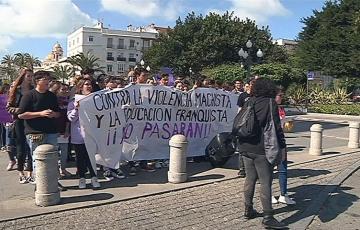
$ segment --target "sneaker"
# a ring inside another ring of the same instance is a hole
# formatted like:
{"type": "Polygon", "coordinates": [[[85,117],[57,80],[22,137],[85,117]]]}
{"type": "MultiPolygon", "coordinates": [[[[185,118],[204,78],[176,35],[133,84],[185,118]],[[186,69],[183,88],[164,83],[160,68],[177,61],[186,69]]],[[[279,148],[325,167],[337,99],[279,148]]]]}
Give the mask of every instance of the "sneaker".
{"type": "Polygon", "coordinates": [[[112,175],[111,171],[109,170],[105,170],[107,171],[104,171],[103,175],[106,180],[108,181],[112,181],[114,178],[112,175]]]}
{"type": "Polygon", "coordinates": [[[9,161],[8,165],[7,166],[6,170],[9,171],[13,170],[15,165],[16,165],[16,161],[9,161]]]}
{"type": "Polygon", "coordinates": [[[150,172],[155,172],[156,170],[154,166],[154,164],[148,164],[143,168],[142,169],[143,171],[150,172]]]}
{"type": "Polygon", "coordinates": [[[277,204],[278,202],[278,201],[273,195],[272,197],[272,204],[277,204]]]}
{"type": "Polygon", "coordinates": [[[70,177],[73,175],[71,173],[66,170],[60,170],[60,177],[63,178],[70,177]]]}
{"type": "Polygon", "coordinates": [[[24,184],[29,183],[26,177],[22,175],[22,176],[19,177],[19,182],[20,184],[24,184]]]}
{"type": "Polygon", "coordinates": [[[79,188],[81,189],[85,189],[86,187],[86,179],[84,178],[80,178],[79,181],[79,188]]]}
{"type": "Polygon", "coordinates": [[[295,201],[290,198],[286,193],[283,197],[281,194],[278,200],[279,202],[284,204],[291,205],[295,205],[296,203],[295,201]]]}
{"type": "Polygon", "coordinates": [[[135,176],[137,174],[137,170],[136,167],[132,166],[134,167],[130,167],[129,171],[129,175],[131,176],[135,176]]]}
{"type": "Polygon", "coordinates": [[[166,168],[169,167],[169,160],[164,160],[162,163],[162,167],[166,168]]]}
{"type": "Polygon", "coordinates": [[[120,169],[116,169],[112,171],[111,170],[111,175],[119,179],[124,179],[125,177],[125,175],[121,169],[119,168],[120,169]]]}
{"type": "Polygon", "coordinates": [[[92,187],[95,188],[100,188],[101,187],[99,181],[98,183],[98,178],[96,177],[92,177],[91,179],[92,187]]]}
{"type": "Polygon", "coordinates": [[[246,176],[245,170],[239,170],[238,175],[239,178],[245,178],[246,176]]]}
{"type": "Polygon", "coordinates": [[[160,161],[156,161],[154,165],[155,169],[161,169],[162,167],[161,162],[160,161]]]}
{"type": "Polygon", "coordinates": [[[26,180],[29,181],[27,182],[33,185],[37,184],[36,183],[35,178],[33,176],[29,176],[29,178],[28,176],[26,180]]]}

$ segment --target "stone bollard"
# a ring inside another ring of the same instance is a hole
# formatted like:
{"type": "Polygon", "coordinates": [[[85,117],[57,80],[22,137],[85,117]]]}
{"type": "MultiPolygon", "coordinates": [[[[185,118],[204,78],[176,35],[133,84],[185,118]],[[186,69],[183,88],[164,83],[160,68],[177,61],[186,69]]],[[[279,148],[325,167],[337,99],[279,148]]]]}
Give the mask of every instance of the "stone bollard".
{"type": "Polygon", "coordinates": [[[170,159],[168,175],[168,181],[171,183],[181,183],[186,181],[187,179],[186,166],[186,159],[187,155],[186,151],[188,142],[187,141],[186,137],[183,135],[178,135],[180,134],[172,136],[169,142],[170,148],[170,159]]]}
{"type": "Polygon", "coordinates": [[[359,122],[349,122],[349,137],[348,148],[359,148],[359,130],[360,126],[359,122]]]}
{"type": "Polygon", "coordinates": [[[310,145],[309,154],[312,155],[318,155],[316,156],[322,155],[322,134],[323,130],[322,125],[318,124],[313,124],[310,129],[311,133],[310,145]]]}
{"type": "Polygon", "coordinates": [[[53,145],[48,144],[39,145],[36,149],[34,153],[36,162],[36,182],[35,201],[36,205],[45,207],[46,206],[54,205],[60,203],[60,192],[58,188],[58,149],[53,145]]]}

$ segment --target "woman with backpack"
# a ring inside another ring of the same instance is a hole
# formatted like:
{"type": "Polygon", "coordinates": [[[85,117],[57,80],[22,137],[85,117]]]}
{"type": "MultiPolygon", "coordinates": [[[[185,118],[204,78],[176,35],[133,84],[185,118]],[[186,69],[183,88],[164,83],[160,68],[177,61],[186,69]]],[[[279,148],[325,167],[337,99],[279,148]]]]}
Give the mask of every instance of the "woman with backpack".
{"type": "Polygon", "coordinates": [[[251,128],[251,135],[242,137],[238,136],[239,142],[239,149],[241,149],[246,171],[246,177],[244,185],[245,211],[244,216],[248,219],[256,218],[259,214],[253,208],[253,200],[256,182],[258,178],[261,184],[260,189],[260,199],[263,207],[264,215],[262,223],[265,228],[280,229],[286,228],[285,224],[278,221],[273,216],[271,188],[273,176],[273,169],[277,162],[270,163],[269,159],[265,154],[264,135],[265,128],[268,127],[268,123],[273,119],[274,128],[276,132],[277,141],[282,151],[286,150],[286,144],[283,132],[281,127],[277,105],[274,99],[276,94],[276,86],[271,80],[264,78],[259,78],[254,81],[250,94],[250,97],[244,105],[244,107],[241,112],[249,111],[248,106],[251,106],[253,124],[251,128]]]}

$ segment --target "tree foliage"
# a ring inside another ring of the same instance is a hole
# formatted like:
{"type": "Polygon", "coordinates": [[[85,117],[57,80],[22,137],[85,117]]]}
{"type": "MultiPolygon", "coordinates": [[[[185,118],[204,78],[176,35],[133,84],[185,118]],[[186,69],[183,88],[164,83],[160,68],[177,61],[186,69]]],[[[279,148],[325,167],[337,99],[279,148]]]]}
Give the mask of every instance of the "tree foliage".
{"type": "Polygon", "coordinates": [[[2,58],[1,63],[1,64],[5,65],[1,68],[3,68],[7,78],[9,78],[11,81],[15,79],[17,72],[22,68],[28,68],[33,70],[35,66],[41,66],[41,62],[38,57],[35,57],[28,53],[17,53],[14,55],[6,55],[2,58]]]}
{"type": "Polygon", "coordinates": [[[337,77],[360,77],[360,57],[359,53],[360,49],[360,1],[356,0],[338,0],[334,1],[327,1],[321,11],[313,11],[313,15],[301,20],[305,25],[302,32],[299,35],[299,45],[296,51],[297,61],[300,66],[308,70],[321,71],[325,74],[331,75],[337,77]]]}
{"type": "MultiPolygon", "coordinates": [[[[300,69],[291,67],[289,64],[273,63],[269,64],[261,64],[253,66],[251,70],[251,75],[258,75],[263,77],[267,77],[275,81],[276,84],[281,85],[286,88],[292,83],[295,83],[299,85],[304,85],[306,82],[306,76],[305,71],[300,69]]],[[[225,64],[210,68],[205,68],[201,73],[213,79],[225,81],[234,81],[238,79],[246,80],[246,73],[245,69],[238,64],[225,64]]]]}
{"type": "Polygon", "coordinates": [[[67,80],[72,76],[74,75],[74,70],[71,66],[67,65],[57,65],[53,67],[54,72],[54,76],[58,79],[62,80],[62,81],[64,84],[66,79],[67,80]]]}
{"type": "Polygon", "coordinates": [[[99,59],[89,52],[85,53],[82,52],[68,58],[67,61],[69,63],[74,66],[77,70],[91,70],[103,72],[103,70],[101,70],[105,67],[100,67],[100,65],[98,63],[99,59]]]}
{"type": "Polygon", "coordinates": [[[172,67],[177,73],[188,74],[190,66],[194,72],[200,72],[203,68],[210,67],[237,62],[241,62],[238,52],[241,47],[244,47],[248,39],[252,39],[253,47],[250,53],[250,57],[256,57],[256,53],[258,48],[262,49],[264,53],[264,62],[270,60],[284,62],[287,56],[284,51],[272,43],[271,39],[271,35],[267,27],[258,28],[254,21],[248,20],[241,20],[229,12],[222,15],[214,13],[210,13],[204,17],[191,12],[184,20],[178,19],[174,28],[167,34],[160,35],[158,42],[155,44],[145,53],[144,58],[153,68],[158,69],[163,66],[172,67]]]}

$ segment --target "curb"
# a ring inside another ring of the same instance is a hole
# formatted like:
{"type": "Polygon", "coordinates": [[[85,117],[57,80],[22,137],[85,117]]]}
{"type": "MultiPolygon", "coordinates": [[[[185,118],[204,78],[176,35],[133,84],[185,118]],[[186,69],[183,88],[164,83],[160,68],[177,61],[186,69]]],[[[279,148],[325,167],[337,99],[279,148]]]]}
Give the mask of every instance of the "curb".
{"type": "MultiPolygon", "coordinates": [[[[92,208],[116,203],[126,201],[153,196],[160,195],[183,190],[188,189],[204,186],[216,183],[219,183],[236,179],[238,179],[238,176],[235,176],[226,178],[201,184],[194,185],[186,187],[170,189],[163,191],[151,193],[129,198],[119,199],[111,201],[95,204],[80,206],[71,208],[63,209],[56,211],[50,211],[38,213],[37,214],[20,216],[15,218],[11,218],[0,220],[0,223],[19,220],[19,219],[36,217],[56,213],[60,213],[66,211],[70,211],[88,208],[92,208]]],[[[360,151],[356,150],[354,151],[348,152],[337,155],[325,157],[320,159],[310,160],[297,163],[288,164],[288,168],[299,165],[310,163],[312,162],[326,160],[330,158],[336,158],[336,157],[355,153],[360,151]]],[[[339,184],[341,184],[347,177],[351,175],[354,170],[352,170],[351,173],[346,176],[339,184]]],[[[305,229],[311,222],[315,215],[311,219],[308,225],[304,228],[298,228],[301,229],[305,229]]],[[[357,162],[360,168],[360,160],[357,162]]],[[[317,200],[320,199],[319,196],[315,199],[317,200]]],[[[326,198],[321,204],[327,199],[327,195],[326,198]]],[[[309,209],[308,207],[304,213],[309,209]]],[[[339,175],[343,174],[342,171],[339,175]]],[[[332,185],[334,184],[326,184],[328,185],[332,185]]],[[[349,169],[353,168],[351,166],[349,169]]],[[[333,180],[328,183],[331,183],[334,179],[333,180]]],[[[323,194],[321,192],[319,195],[323,194]]],[[[293,229],[298,229],[297,227],[293,229]]],[[[321,205],[318,206],[321,207],[321,205]]],[[[349,170],[344,170],[347,171],[349,170]]],[[[336,178],[339,176],[335,177],[336,178]]]]}
{"type": "Polygon", "coordinates": [[[332,193],[349,177],[356,171],[360,168],[360,160],[359,160],[353,164],[348,168],[344,170],[326,184],[326,187],[321,191],[310,205],[301,215],[301,220],[296,222],[296,223],[290,225],[290,229],[305,230],[306,230],[313,220],[318,214],[320,210],[324,204],[331,194],[332,193]],[[311,214],[314,213],[316,214],[311,214]]]}

